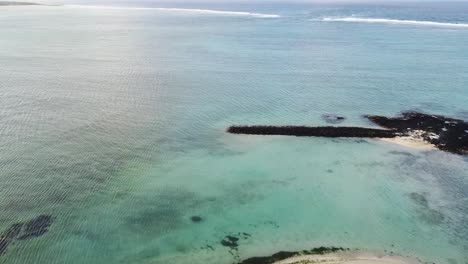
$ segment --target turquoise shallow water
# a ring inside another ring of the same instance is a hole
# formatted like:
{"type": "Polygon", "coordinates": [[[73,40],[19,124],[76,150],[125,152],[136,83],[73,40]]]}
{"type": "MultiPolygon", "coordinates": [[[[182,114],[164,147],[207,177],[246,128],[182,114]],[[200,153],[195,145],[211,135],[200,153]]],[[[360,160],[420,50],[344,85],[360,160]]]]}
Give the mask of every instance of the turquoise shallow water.
{"type": "MultiPolygon", "coordinates": [[[[438,151],[423,151],[372,140],[240,136],[228,135],[224,131],[230,124],[290,124],[325,125],[320,115],[330,113],[347,116],[344,125],[371,125],[361,116],[365,114],[393,115],[412,109],[468,119],[468,28],[390,23],[324,22],[320,18],[352,16],[447,23],[468,23],[464,5],[423,7],[417,6],[328,6],[234,5],[197,6],[206,9],[250,12],[282,15],[276,18],[247,15],[194,13],[171,10],[81,7],[0,7],[0,60],[0,164],[0,229],[5,230],[13,224],[45,213],[56,217],[48,233],[40,237],[11,244],[0,258],[0,263],[231,263],[246,257],[271,254],[280,250],[297,250],[320,246],[340,246],[393,252],[439,263],[466,263],[468,259],[468,159],[438,151]],[[219,243],[225,236],[241,232],[251,235],[239,241],[239,251],[230,251],[219,243]],[[193,224],[189,218],[195,214],[204,220],[193,224]]],[[[139,7],[156,7],[150,3],[140,3],[139,7]]]]}

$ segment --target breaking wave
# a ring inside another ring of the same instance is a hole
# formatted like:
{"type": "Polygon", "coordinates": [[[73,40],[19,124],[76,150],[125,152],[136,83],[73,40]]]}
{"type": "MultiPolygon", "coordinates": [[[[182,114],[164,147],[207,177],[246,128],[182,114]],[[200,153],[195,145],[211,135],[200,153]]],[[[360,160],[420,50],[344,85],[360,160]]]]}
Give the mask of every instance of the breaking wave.
{"type": "Polygon", "coordinates": [[[348,17],[325,17],[318,20],[318,21],[329,22],[343,22],[366,23],[373,23],[394,24],[409,25],[428,26],[447,27],[468,28],[468,24],[460,23],[437,22],[433,21],[429,21],[407,20],[389,19],[381,18],[370,18],[348,17]]]}
{"type": "Polygon", "coordinates": [[[199,9],[177,8],[169,8],[147,7],[129,7],[107,6],[85,5],[64,5],[68,7],[81,8],[91,8],[95,9],[99,8],[106,9],[120,9],[129,10],[127,9],[136,10],[153,10],[166,11],[181,12],[192,13],[212,15],[217,15],[238,16],[244,16],[264,18],[277,18],[281,15],[273,14],[254,13],[250,12],[230,11],[211,10],[207,9],[199,9]]]}

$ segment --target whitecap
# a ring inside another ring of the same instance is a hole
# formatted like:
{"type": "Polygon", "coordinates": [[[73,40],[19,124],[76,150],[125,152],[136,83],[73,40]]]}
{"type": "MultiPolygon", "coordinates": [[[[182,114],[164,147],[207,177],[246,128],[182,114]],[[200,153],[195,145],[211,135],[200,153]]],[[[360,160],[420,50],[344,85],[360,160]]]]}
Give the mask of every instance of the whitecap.
{"type": "Polygon", "coordinates": [[[313,21],[332,22],[341,22],[364,23],[374,23],[393,24],[410,25],[425,26],[448,27],[468,28],[468,24],[460,23],[437,22],[433,21],[406,20],[391,19],[381,18],[372,18],[350,17],[325,17],[313,21]]]}
{"type": "Polygon", "coordinates": [[[80,8],[84,8],[99,9],[97,8],[106,9],[113,9],[136,10],[153,10],[174,12],[178,12],[193,13],[211,15],[216,15],[239,16],[244,16],[264,18],[277,18],[281,15],[273,14],[255,13],[251,12],[231,11],[227,11],[204,9],[200,9],[178,8],[171,8],[149,7],[130,7],[108,6],[86,5],[64,5],[67,7],[80,8]]]}

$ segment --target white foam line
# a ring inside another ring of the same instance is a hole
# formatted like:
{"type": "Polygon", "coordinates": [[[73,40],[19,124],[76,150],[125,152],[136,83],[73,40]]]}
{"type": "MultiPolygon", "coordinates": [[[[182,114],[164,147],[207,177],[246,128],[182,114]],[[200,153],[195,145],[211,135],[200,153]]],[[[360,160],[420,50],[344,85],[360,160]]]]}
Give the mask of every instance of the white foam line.
{"type": "Polygon", "coordinates": [[[330,22],[343,22],[366,23],[376,23],[393,24],[412,25],[425,26],[448,27],[468,28],[468,24],[458,23],[449,23],[429,21],[405,20],[390,19],[380,18],[369,18],[347,17],[325,17],[317,21],[330,22]]]}
{"type": "Polygon", "coordinates": [[[277,18],[281,16],[274,14],[253,13],[249,12],[227,11],[212,10],[202,9],[197,9],[175,8],[159,8],[153,7],[155,8],[149,7],[127,7],[107,6],[85,5],[65,5],[66,7],[81,8],[87,8],[98,9],[96,8],[108,9],[141,10],[153,10],[166,11],[183,12],[192,13],[205,14],[218,15],[241,16],[246,16],[264,18],[277,18]]]}

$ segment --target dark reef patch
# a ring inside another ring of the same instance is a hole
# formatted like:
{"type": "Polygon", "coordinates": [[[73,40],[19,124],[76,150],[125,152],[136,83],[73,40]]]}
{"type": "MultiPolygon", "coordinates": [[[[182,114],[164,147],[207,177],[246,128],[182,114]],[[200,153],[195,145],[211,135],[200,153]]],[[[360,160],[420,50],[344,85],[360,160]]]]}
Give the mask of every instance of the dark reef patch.
{"type": "Polygon", "coordinates": [[[421,219],[427,223],[433,225],[439,225],[443,223],[445,219],[445,217],[441,212],[431,208],[428,208],[426,212],[421,213],[421,219]]]}
{"type": "Polygon", "coordinates": [[[319,127],[297,126],[264,126],[260,125],[254,126],[232,126],[227,129],[227,133],[238,134],[263,135],[309,136],[312,137],[328,137],[335,138],[339,137],[358,138],[392,138],[400,136],[408,136],[422,139],[427,142],[432,144],[441,150],[457,154],[465,155],[468,154],[468,123],[462,120],[437,115],[433,115],[416,112],[405,112],[400,116],[392,118],[382,116],[370,115],[366,116],[369,120],[386,129],[378,129],[358,127],[337,127],[329,126],[319,127]]]}
{"type": "Polygon", "coordinates": [[[244,232],[238,234],[241,235],[245,238],[244,239],[250,238],[248,237],[251,237],[251,234],[244,232]]]}
{"type": "Polygon", "coordinates": [[[4,237],[7,239],[13,239],[19,236],[19,235],[24,224],[22,223],[16,223],[18,224],[13,224],[10,228],[6,230],[2,236],[3,237],[4,237]]]}
{"type": "Polygon", "coordinates": [[[53,222],[55,218],[49,215],[39,215],[39,216],[26,222],[16,223],[12,225],[4,232],[0,236],[0,255],[4,254],[8,246],[16,240],[24,240],[33,238],[41,236],[46,233],[53,222]]]}
{"type": "Polygon", "coordinates": [[[419,207],[419,215],[422,220],[430,224],[435,225],[441,224],[445,219],[445,216],[439,211],[434,209],[430,206],[428,201],[425,195],[423,194],[415,193],[411,193],[410,196],[411,200],[419,207]]]}
{"type": "Polygon", "coordinates": [[[335,115],[329,114],[325,114],[323,115],[322,116],[323,121],[324,120],[328,123],[335,124],[343,122],[346,118],[342,116],[335,115]]]}
{"type": "Polygon", "coordinates": [[[412,192],[414,193],[410,193],[410,198],[418,205],[422,207],[427,208],[429,207],[428,202],[426,198],[423,194],[412,192]]]}
{"type": "Polygon", "coordinates": [[[202,249],[214,251],[214,250],[213,246],[212,246],[208,244],[200,248],[202,249]]]}
{"type": "Polygon", "coordinates": [[[235,261],[240,261],[239,250],[239,243],[241,240],[245,240],[249,239],[252,235],[248,233],[244,232],[239,232],[236,234],[232,234],[232,233],[225,236],[220,242],[220,244],[224,247],[228,248],[228,253],[231,254],[235,261]]]}
{"type": "Polygon", "coordinates": [[[341,251],[350,250],[345,248],[337,247],[317,247],[319,248],[314,248],[310,250],[296,251],[291,252],[287,251],[281,251],[274,254],[270,256],[258,257],[254,257],[243,260],[238,264],[271,264],[275,262],[279,261],[293,257],[303,255],[321,255],[341,251]]]}
{"type": "Polygon", "coordinates": [[[193,216],[189,219],[191,219],[191,221],[195,223],[200,222],[203,220],[202,217],[198,216],[193,216]]]}
{"type": "Polygon", "coordinates": [[[202,206],[206,201],[197,196],[195,193],[187,191],[183,189],[173,188],[165,188],[160,190],[155,190],[155,192],[151,199],[140,196],[136,196],[132,198],[136,203],[142,204],[142,206],[129,209],[125,211],[124,220],[124,224],[134,232],[147,235],[157,236],[168,232],[187,222],[190,216],[186,215],[188,208],[192,209],[198,206],[202,206]]]}
{"type": "Polygon", "coordinates": [[[25,223],[24,223],[21,234],[18,238],[20,240],[28,239],[41,236],[47,232],[54,219],[52,216],[48,215],[41,215],[37,217],[25,223]]]}
{"type": "Polygon", "coordinates": [[[239,246],[238,244],[239,238],[234,236],[228,235],[220,242],[222,246],[228,247],[232,249],[237,250],[238,246],[239,246]]]}

